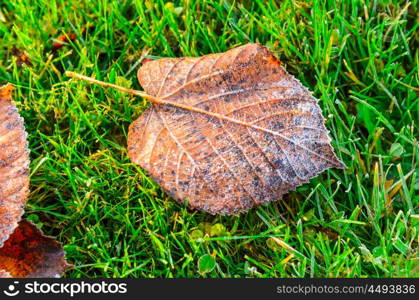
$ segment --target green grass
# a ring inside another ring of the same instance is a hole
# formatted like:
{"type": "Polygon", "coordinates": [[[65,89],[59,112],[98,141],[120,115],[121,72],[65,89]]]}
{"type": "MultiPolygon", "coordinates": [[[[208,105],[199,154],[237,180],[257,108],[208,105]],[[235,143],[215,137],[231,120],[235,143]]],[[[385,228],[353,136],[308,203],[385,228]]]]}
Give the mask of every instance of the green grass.
{"type": "Polygon", "coordinates": [[[2,0],[0,6],[0,83],[11,82],[17,86],[14,97],[26,123],[31,149],[31,191],[25,215],[63,243],[69,260],[76,267],[65,274],[69,277],[381,277],[419,276],[418,251],[419,199],[418,158],[418,60],[418,1],[358,1],[354,0],[302,1],[223,1],[207,0],[166,3],[162,1],[127,1],[2,0]],[[142,89],[135,78],[142,56],[195,56],[223,51],[250,41],[264,44],[274,51],[288,71],[300,79],[319,99],[337,154],[349,168],[342,170],[328,170],[277,202],[237,216],[213,216],[200,212],[192,212],[172,200],[135,165],[129,163],[126,146],[128,125],[149,105],[145,100],[119,92],[70,80],[62,74],[67,69],[128,87],[142,89]],[[57,36],[74,32],[78,37],[55,53],[50,49],[57,36]],[[26,52],[34,65],[19,65],[18,58],[12,55],[14,46],[26,52]]]}

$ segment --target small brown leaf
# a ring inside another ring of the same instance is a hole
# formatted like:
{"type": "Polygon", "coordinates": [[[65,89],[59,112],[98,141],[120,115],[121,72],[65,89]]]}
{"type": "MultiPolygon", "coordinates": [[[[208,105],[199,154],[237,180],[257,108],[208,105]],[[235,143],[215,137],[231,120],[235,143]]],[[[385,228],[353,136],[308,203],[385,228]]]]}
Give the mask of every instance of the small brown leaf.
{"type": "Polygon", "coordinates": [[[66,262],[64,258],[64,252],[60,244],[50,237],[44,236],[42,232],[31,223],[23,219],[17,228],[0,250],[0,270],[6,270],[13,278],[34,278],[59,277],[64,271],[70,267],[66,262]]]}
{"type": "Polygon", "coordinates": [[[29,57],[26,52],[27,51],[21,50],[19,50],[15,45],[12,50],[12,55],[16,57],[17,59],[17,64],[19,67],[25,64],[30,67],[34,66],[33,65],[29,57]]]}
{"type": "Polygon", "coordinates": [[[154,97],[153,103],[130,127],[128,139],[129,156],[133,162],[140,165],[172,196],[179,202],[188,202],[190,207],[212,213],[231,214],[247,210],[257,205],[280,199],[284,194],[302,184],[326,169],[345,167],[334,154],[317,99],[296,79],[287,73],[269,50],[257,44],[249,44],[223,53],[207,55],[202,57],[166,58],[148,62],[139,69],[138,78],[146,93],[154,97]]]}
{"type": "MultiPolygon", "coordinates": [[[[55,51],[59,50],[60,49],[64,46],[70,42],[74,41],[77,37],[77,34],[73,32],[69,32],[71,33],[59,35],[54,42],[52,46],[52,50],[55,51]]],[[[86,28],[83,28],[82,30],[82,34],[84,34],[86,32],[86,28]]]]}

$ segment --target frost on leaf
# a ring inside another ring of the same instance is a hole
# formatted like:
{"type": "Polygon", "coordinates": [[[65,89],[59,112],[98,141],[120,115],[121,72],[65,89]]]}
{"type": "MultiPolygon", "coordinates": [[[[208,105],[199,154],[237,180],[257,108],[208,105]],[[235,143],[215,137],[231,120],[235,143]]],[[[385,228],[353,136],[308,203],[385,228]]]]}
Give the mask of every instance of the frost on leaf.
{"type": "Polygon", "coordinates": [[[0,88],[0,248],[15,229],[22,216],[29,192],[29,153],[27,141],[27,134],[24,127],[24,123],[11,99],[12,85],[9,84],[0,88]]]}
{"type": "Polygon", "coordinates": [[[254,206],[280,199],[285,194],[328,168],[340,168],[345,167],[337,158],[331,145],[318,102],[301,83],[282,68],[279,62],[269,50],[257,44],[249,44],[223,53],[207,55],[202,57],[166,58],[146,63],[138,70],[138,78],[145,92],[166,103],[153,103],[130,127],[128,140],[129,154],[132,161],[140,165],[172,196],[180,202],[187,202],[191,208],[202,210],[212,213],[229,214],[246,211],[254,206]],[[168,105],[168,101],[179,105],[168,105]]]}
{"type": "Polygon", "coordinates": [[[12,101],[11,94],[13,86],[9,84],[0,88],[0,278],[9,277],[58,277],[67,267],[64,258],[64,253],[60,245],[51,238],[45,236],[32,224],[26,221],[20,221],[22,216],[29,192],[29,153],[27,139],[27,134],[24,127],[24,123],[12,101]]]}

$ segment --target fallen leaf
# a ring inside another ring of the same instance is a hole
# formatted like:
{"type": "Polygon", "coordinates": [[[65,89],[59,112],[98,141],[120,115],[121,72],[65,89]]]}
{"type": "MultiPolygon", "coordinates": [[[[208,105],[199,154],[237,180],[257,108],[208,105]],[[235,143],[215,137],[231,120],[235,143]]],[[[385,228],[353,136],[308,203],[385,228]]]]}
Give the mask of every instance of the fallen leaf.
{"type": "Polygon", "coordinates": [[[11,83],[0,88],[0,278],[11,277],[58,277],[68,266],[64,258],[64,252],[59,244],[49,237],[44,236],[34,225],[27,221],[20,221],[22,216],[29,192],[29,153],[27,139],[27,134],[24,127],[24,122],[12,100],[11,94],[13,89],[11,83]]]}
{"type": "Polygon", "coordinates": [[[255,44],[249,44],[223,53],[207,55],[202,57],[166,58],[148,62],[139,69],[138,77],[144,91],[165,104],[153,103],[130,127],[128,138],[129,156],[133,162],[140,165],[172,196],[178,201],[188,203],[191,208],[203,210],[212,213],[231,214],[247,210],[257,205],[280,199],[284,194],[302,184],[326,169],[345,167],[334,154],[317,99],[296,79],[285,71],[273,54],[265,47],[255,44]]]}
{"type": "Polygon", "coordinates": [[[66,262],[64,258],[64,251],[59,243],[50,237],[44,236],[42,232],[33,224],[28,221],[22,220],[17,228],[0,250],[0,269],[8,271],[13,278],[55,278],[60,276],[64,271],[70,267],[66,262]]]}
{"type": "Polygon", "coordinates": [[[33,65],[29,57],[26,52],[27,51],[22,50],[19,50],[15,45],[12,50],[12,55],[16,57],[17,58],[17,62],[16,62],[19,67],[25,64],[30,67],[34,66],[33,65]]]}
{"type": "Polygon", "coordinates": [[[13,85],[10,84],[0,87],[0,248],[15,229],[22,216],[29,192],[29,153],[27,139],[26,141],[27,134],[25,130],[23,118],[21,118],[16,107],[12,102],[11,93],[13,89],[13,85]]]}
{"type": "Polygon", "coordinates": [[[202,57],[166,58],[147,62],[138,70],[138,79],[145,92],[125,88],[71,72],[65,72],[68,76],[131,93],[151,101],[152,105],[130,126],[128,137],[128,153],[131,161],[139,165],[177,201],[188,204],[191,208],[206,211],[212,214],[233,214],[246,211],[253,207],[280,199],[283,195],[299,186],[328,168],[345,168],[344,164],[338,160],[333,150],[318,102],[304,86],[281,67],[280,63],[268,49],[257,44],[249,44],[223,53],[207,55],[202,57]]]}
{"type": "Polygon", "coordinates": [[[55,42],[53,43],[52,48],[53,51],[56,51],[61,48],[65,45],[71,41],[74,41],[77,37],[78,36],[74,33],[70,33],[69,35],[65,34],[58,36],[55,42]]]}
{"type": "MultiPolygon", "coordinates": [[[[52,50],[55,51],[59,50],[61,48],[70,42],[74,41],[77,37],[77,34],[73,32],[69,32],[71,33],[59,35],[55,40],[52,46],[52,50]]],[[[86,27],[82,28],[82,33],[83,35],[86,31],[86,27]]]]}

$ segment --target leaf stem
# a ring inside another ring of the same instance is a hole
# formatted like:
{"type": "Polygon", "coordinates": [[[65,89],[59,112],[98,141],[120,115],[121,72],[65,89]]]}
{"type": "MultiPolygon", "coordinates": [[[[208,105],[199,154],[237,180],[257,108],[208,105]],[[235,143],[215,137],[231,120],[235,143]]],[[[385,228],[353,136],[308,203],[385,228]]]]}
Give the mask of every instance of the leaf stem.
{"type": "Polygon", "coordinates": [[[81,80],[106,87],[116,89],[120,91],[125,92],[139,96],[144,98],[154,103],[161,103],[161,100],[150,95],[144,92],[137,90],[126,88],[106,82],[102,81],[89,77],[83,75],[75,72],[67,71],[66,70],[65,75],[69,77],[81,80]]]}

